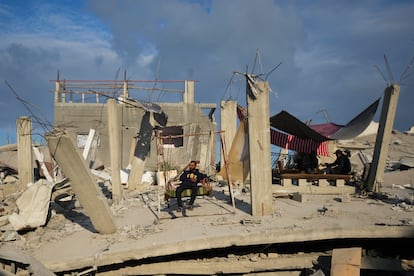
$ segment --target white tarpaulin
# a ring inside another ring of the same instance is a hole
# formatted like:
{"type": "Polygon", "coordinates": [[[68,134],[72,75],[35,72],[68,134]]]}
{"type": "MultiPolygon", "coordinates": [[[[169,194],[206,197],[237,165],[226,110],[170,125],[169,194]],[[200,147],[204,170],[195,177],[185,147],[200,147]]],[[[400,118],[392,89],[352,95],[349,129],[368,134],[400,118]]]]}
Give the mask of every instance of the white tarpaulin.
{"type": "MultiPolygon", "coordinates": [[[[229,168],[229,174],[231,178],[231,183],[244,183],[249,175],[248,148],[247,125],[246,121],[242,120],[236,133],[231,145],[227,160],[229,168]]],[[[222,167],[218,174],[227,180],[227,175],[224,163],[222,167]]]]}

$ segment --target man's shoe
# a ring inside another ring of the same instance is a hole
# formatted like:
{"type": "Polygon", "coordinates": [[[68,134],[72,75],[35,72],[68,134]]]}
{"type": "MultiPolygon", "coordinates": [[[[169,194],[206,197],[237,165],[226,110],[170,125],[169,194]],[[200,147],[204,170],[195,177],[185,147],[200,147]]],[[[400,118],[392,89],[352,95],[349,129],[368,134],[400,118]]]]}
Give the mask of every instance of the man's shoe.
{"type": "Polygon", "coordinates": [[[191,204],[188,208],[189,211],[192,211],[193,210],[193,206],[191,204]]]}

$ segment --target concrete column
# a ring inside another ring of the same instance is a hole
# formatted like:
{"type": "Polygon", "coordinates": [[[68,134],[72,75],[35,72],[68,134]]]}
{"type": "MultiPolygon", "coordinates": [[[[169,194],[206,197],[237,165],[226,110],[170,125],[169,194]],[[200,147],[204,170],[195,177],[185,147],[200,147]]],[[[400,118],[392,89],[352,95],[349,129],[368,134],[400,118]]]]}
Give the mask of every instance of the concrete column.
{"type": "Polygon", "coordinates": [[[385,167],[386,160],[388,155],[389,145],[395,117],[400,90],[400,86],[398,84],[394,84],[387,87],[384,91],[384,96],[383,103],[375,145],[374,152],[367,183],[368,189],[378,193],[383,180],[383,176],[385,167]]]}
{"type": "MultiPolygon", "coordinates": [[[[226,154],[228,155],[231,148],[231,146],[237,130],[237,102],[235,101],[221,101],[220,104],[220,122],[221,130],[224,130],[226,134],[224,137],[225,137],[225,143],[227,146],[227,152],[226,154]]],[[[219,160],[224,160],[223,157],[223,153],[224,152],[220,151],[221,155],[219,160]]],[[[221,162],[221,167],[223,167],[223,162],[221,162]]]]}
{"type": "Polygon", "coordinates": [[[55,95],[54,99],[55,103],[56,103],[60,102],[60,98],[61,98],[60,94],[61,86],[59,81],[58,79],[55,83],[55,95]]]}
{"type": "Polygon", "coordinates": [[[194,81],[192,80],[186,80],[185,83],[185,91],[183,97],[183,102],[186,103],[194,103],[194,81]]]}
{"type": "Polygon", "coordinates": [[[139,185],[141,184],[142,178],[144,171],[146,161],[138,158],[134,156],[131,163],[131,169],[128,180],[128,190],[130,191],[137,190],[135,189],[140,190],[141,188],[139,185]]]}
{"type": "Polygon", "coordinates": [[[113,215],[110,209],[107,201],[105,197],[88,168],[85,160],[77,153],[76,149],[68,135],[62,132],[52,133],[46,134],[46,138],[49,150],[61,169],[65,176],[70,179],[70,184],[80,203],[85,210],[87,215],[89,216],[96,231],[102,234],[111,234],[116,232],[116,226],[114,222],[113,215]]]}
{"type": "Polygon", "coordinates": [[[108,126],[109,142],[109,146],[111,166],[111,173],[112,193],[114,204],[118,205],[122,199],[121,182],[120,176],[121,164],[121,159],[120,155],[121,151],[120,140],[120,129],[118,112],[116,103],[115,99],[110,99],[107,101],[108,109],[108,126]]]}
{"type": "MultiPolygon", "coordinates": [[[[251,99],[249,91],[247,91],[248,124],[249,144],[250,168],[251,202],[252,214],[254,216],[263,216],[272,214],[272,188],[271,169],[270,146],[270,127],[268,82],[256,82],[256,86],[260,92],[255,95],[255,99],[251,99]]],[[[247,84],[247,89],[250,89],[248,82],[247,84]]]]}
{"type": "Polygon", "coordinates": [[[123,88],[123,95],[124,99],[125,99],[129,98],[128,83],[125,79],[124,81],[123,88]]]}
{"type": "Polygon", "coordinates": [[[16,121],[17,132],[18,166],[19,186],[19,190],[24,191],[27,187],[27,183],[33,183],[34,179],[33,167],[32,144],[32,137],[31,133],[32,129],[32,123],[30,117],[21,117],[16,121]]]}

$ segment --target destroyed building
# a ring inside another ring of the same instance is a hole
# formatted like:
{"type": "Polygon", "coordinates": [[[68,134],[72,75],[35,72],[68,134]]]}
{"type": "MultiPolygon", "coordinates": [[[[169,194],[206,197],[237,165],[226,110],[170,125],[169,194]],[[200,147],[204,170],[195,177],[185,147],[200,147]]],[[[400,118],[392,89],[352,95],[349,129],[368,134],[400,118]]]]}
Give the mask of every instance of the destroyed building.
{"type": "MultiPolygon", "coordinates": [[[[248,275],[350,275],[411,275],[414,270],[414,257],[410,245],[413,240],[413,188],[407,181],[413,179],[412,170],[402,180],[387,178],[381,194],[359,195],[353,185],[323,185],[305,181],[283,183],[284,194],[270,182],[270,141],[266,84],[256,95],[254,100],[248,100],[249,132],[242,135],[249,138],[247,163],[251,166],[249,189],[231,185],[231,181],[226,184],[213,182],[211,194],[198,198],[193,210],[186,208],[178,213],[174,199],[162,203],[163,187],[152,185],[134,190],[123,190],[123,201],[113,202],[116,181],[112,177],[91,176],[92,167],[105,166],[103,153],[110,143],[102,144],[111,131],[104,132],[109,104],[100,104],[102,92],[87,91],[75,107],[66,101],[67,92],[57,93],[55,105],[67,108],[56,113],[56,127],[60,126],[71,132],[71,135],[48,136],[48,145],[59,166],[69,179],[59,183],[43,180],[30,185],[24,184],[26,191],[21,195],[17,193],[4,202],[5,215],[1,217],[0,271],[14,275],[248,275]],[[43,203],[44,219],[50,209],[46,224],[31,230],[17,232],[10,225],[13,218],[25,216],[30,219],[38,212],[39,202],[43,203]],[[93,143],[87,143],[91,127],[99,133],[94,152],[93,143]],[[80,159],[87,144],[93,146],[88,155],[89,167],[80,159]],[[91,117],[88,111],[92,106],[96,109],[87,126],[82,126],[81,116],[91,117]],[[66,185],[66,191],[74,190],[74,195],[57,193],[55,186],[66,185]],[[39,200],[37,188],[47,189],[52,195],[39,200]],[[96,103],[86,104],[86,94],[94,96],[96,103]],[[99,192],[112,187],[112,195],[99,192]],[[15,198],[19,209],[9,207],[15,198]],[[26,205],[27,215],[19,206],[20,202],[26,205]]],[[[183,148],[188,151],[186,158],[203,160],[203,154],[210,146],[200,146],[194,151],[192,135],[207,133],[210,140],[213,130],[203,129],[190,119],[184,123],[177,120],[170,126],[181,125],[184,133],[170,137],[183,137],[183,148]],[[194,127],[185,133],[186,123],[194,127]]],[[[135,127],[126,141],[122,140],[122,152],[123,166],[129,162],[132,145],[138,144],[143,124],[119,119],[123,132],[135,127]]],[[[411,155],[414,143],[413,136],[398,133],[400,150],[395,143],[390,146],[404,156],[411,155]]],[[[148,112],[157,112],[157,107],[135,101],[135,112],[146,118],[152,132],[154,124],[148,112]]],[[[186,115],[186,108],[197,106],[184,95],[178,113],[186,115]]],[[[228,105],[229,124],[235,123],[237,102],[228,105]]],[[[133,114],[132,109],[122,102],[118,113],[133,114]]],[[[29,142],[17,149],[29,156],[32,150],[29,142]]],[[[207,107],[211,110],[204,118],[214,125],[214,107],[207,107]]],[[[153,157],[153,167],[157,163],[160,151],[156,150],[157,156],[153,157]]],[[[364,140],[360,143],[372,151],[372,146],[364,140]]],[[[20,137],[30,139],[22,131],[20,137]]],[[[168,108],[160,104],[161,108],[168,113],[168,108]]],[[[28,123],[27,118],[21,118],[21,122],[28,123]]],[[[129,95],[119,100],[131,99],[129,95]]]]}
{"type": "Polygon", "coordinates": [[[94,140],[89,158],[92,167],[109,166],[109,144],[106,102],[108,98],[113,98],[118,100],[119,125],[121,130],[121,156],[123,169],[128,166],[134,153],[135,144],[141,141],[143,130],[141,124],[147,111],[153,114],[146,117],[148,126],[144,131],[150,131],[150,150],[145,159],[145,170],[157,170],[157,154],[163,154],[157,148],[157,142],[152,128],[161,130],[160,135],[165,137],[162,142],[165,156],[163,161],[172,167],[183,168],[191,160],[202,160],[199,165],[202,169],[215,164],[216,157],[215,140],[211,143],[208,133],[217,130],[214,115],[216,103],[195,103],[194,98],[195,80],[161,82],[165,85],[171,85],[175,88],[167,88],[157,89],[152,81],[145,82],[128,80],[120,81],[85,81],[55,80],[54,125],[64,128],[82,155],[91,128],[95,131],[94,140]],[[157,91],[161,93],[175,94],[176,102],[154,102],[139,100],[145,97],[143,91],[157,91]],[[159,106],[167,119],[165,126],[160,125],[150,107],[155,105],[159,106]],[[203,132],[206,135],[195,135],[203,132]],[[205,160],[209,161],[207,165],[205,160]]]}

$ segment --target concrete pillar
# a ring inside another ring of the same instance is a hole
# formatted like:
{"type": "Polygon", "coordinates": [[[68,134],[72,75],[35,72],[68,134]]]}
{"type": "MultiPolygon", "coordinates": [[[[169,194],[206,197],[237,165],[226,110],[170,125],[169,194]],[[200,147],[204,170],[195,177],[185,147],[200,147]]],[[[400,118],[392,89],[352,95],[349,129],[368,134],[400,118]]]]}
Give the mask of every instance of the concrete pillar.
{"type": "Polygon", "coordinates": [[[120,153],[121,155],[120,136],[120,130],[121,132],[120,124],[117,107],[115,99],[110,99],[107,101],[108,109],[108,125],[109,143],[109,147],[111,166],[111,173],[112,193],[114,204],[118,205],[122,199],[121,182],[120,176],[121,164],[121,160],[120,153]]]}
{"type": "Polygon", "coordinates": [[[183,102],[185,103],[189,103],[193,104],[194,102],[194,81],[192,80],[186,80],[185,83],[185,91],[183,95],[183,102]]]}
{"type": "Polygon", "coordinates": [[[388,155],[389,145],[395,117],[400,90],[400,86],[398,84],[394,84],[387,87],[384,91],[384,96],[382,109],[379,122],[379,126],[376,139],[374,151],[373,158],[371,165],[367,183],[368,189],[378,193],[383,180],[383,176],[385,167],[386,160],[388,155]]]}
{"type": "Polygon", "coordinates": [[[125,79],[124,81],[123,88],[123,95],[124,99],[125,99],[129,98],[128,83],[125,79]]]}
{"type": "Polygon", "coordinates": [[[85,210],[87,215],[89,216],[96,231],[102,234],[111,234],[116,232],[116,226],[114,222],[113,215],[110,209],[107,201],[105,197],[88,168],[86,162],[78,153],[69,136],[62,132],[52,133],[46,134],[46,138],[49,150],[61,169],[65,176],[70,179],[70,184],[81,205],[85,210]]]}
{"type": "MultiPolygon", "coordinates": [[[[272,214],[272,188],[271,169],[270,146],[270,140],[269,91],[268,82],[256,82],[255,86],[261,91],[255,95],[255,99],[254,100],[248,90],[246,94],[248,111],[248,122],[250,169],[251,200],[252,216],[263,216],[272,214]]],[[[250,89],[248,82],[246,90],[250,89]]]]}
{"type": "Polygon", "coordinates": [[[61,86],[59,81],[58,79],[55,83],[55,95],[54,99],[55,103],[61,102],[60,101],[61,96],[60,94],[61,86]]]}
{"type": "Polygon", "coordinates": [[[21,117],[17,119],[16,125],[17,131],[18,166],[19,186],[19,190],[24,191],[27,187],[27,183],[33,183],[34,179],[33,167],[32,144],[32,137],[31,133],[32,129],[32,123],[30,117],[21,117]]]}
{"type": "Polygon", "coordinates": [[[134,156],[131,163],[131,170],[128,179],[128,190],[131,191],[136,190],[136,189],[140,190],[141,188],[139,185],[141,184],[142,178],[144,171],[146,161],[138,158],[134,156]]]}
{"type": "MultiPolygon", "coordinates": [[[[237,102],[235,101],[221,101],[220,104],[220,120],[221,130],[224,130],[226,135],[224,136],[225,138],[225,143],[227,146],[227,152],[226,154],[228,155],[234,138],[237,130],[237,102]]],[[[220,151],[221,155],[219,160],[223,160],[223,155],[222,151],[220,151]]],[[[223,167],[223,162],[221,162],[221,167],[223,167]]]]}

